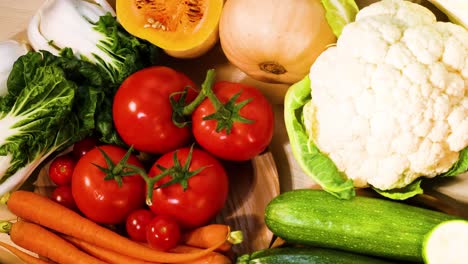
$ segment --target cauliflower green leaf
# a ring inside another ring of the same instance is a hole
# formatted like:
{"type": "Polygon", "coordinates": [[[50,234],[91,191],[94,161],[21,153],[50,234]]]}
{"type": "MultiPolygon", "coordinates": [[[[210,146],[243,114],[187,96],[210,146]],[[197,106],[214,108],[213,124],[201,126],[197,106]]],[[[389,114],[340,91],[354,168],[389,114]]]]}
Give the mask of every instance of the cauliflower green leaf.
{"type": "Polygon", "coordinates": [[[446,172],[440,175],[440,176],[444,177],[449,176],[456,176],[468,171],[468,147],[467,147],[461,151],[459,157],[459,158],[455,164],[446,172]]]}
{"type": "Polygon", "coordinates": [[[355,192],[352,180],[348,179],[338,170],[333,161],[323,154],[320,151],[310,139],[306,128],[304,124],[303,109],[310,99],[311,91],[310,84],[310,80],[307,75],[305,78],[289,88],[285,98],[285,109],[284,116],[287,133],[289,138],[293,154],[303,170],[326,191],[339,198],[344,199],[349,199],[355,196],[355,192]]]}
{"type": "Polygon", "coordinates": [[[417,179],[419,180],[416,180],[412,183],[404,187],[395,189],[387,190],[381,190],[377,188],[373,188],[374,191],[385,197],[395,200],[405,200],[419,194],[423,194],[423,190],[421,186],[422,179],[417,179]]]}
{"type": "Polygon", "coordinates": [[[343,29],[346,25],[354,21],[355,17],[359,10],[358,6],[354,0],[321,0],[322,4],[326,11],[325,17],[326,17],[328,23],[332,29],[333,33],[338,37],[340,36],[343,29]]]}

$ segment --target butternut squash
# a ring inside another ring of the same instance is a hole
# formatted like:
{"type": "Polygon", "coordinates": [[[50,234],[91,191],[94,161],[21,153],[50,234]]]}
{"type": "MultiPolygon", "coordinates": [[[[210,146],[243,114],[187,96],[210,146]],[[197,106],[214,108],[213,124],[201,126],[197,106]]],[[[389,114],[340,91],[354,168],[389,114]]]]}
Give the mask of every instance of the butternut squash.
{"type": "Polygon", "coordinates": [[[204,54],[216,44],[219,38],[218,29],[218,25],[224,2],[223,0],[120,0],[116,0],[116,7],[117,18],[122,25],[130,34],[146,40],[163,49],[168,55],[178,58],[193,58],[198,57],[204,54]]]}

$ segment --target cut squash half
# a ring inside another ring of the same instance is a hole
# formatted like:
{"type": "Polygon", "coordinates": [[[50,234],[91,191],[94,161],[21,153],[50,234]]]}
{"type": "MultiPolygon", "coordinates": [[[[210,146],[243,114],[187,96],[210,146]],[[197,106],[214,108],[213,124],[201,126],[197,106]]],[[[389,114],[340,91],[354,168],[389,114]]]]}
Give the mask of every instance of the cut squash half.
{"type": "Polygon", "coordinates": [[[204,54],[216,44],[219,38],[218,30],[218,26],[224,2],[223,0],[116,0],[116,6],[117,18],[124,28],[131,34],[135,36],[148,41],[159,47],[171,56],[179,58],[192,58],[200,56],[204,54]]]}

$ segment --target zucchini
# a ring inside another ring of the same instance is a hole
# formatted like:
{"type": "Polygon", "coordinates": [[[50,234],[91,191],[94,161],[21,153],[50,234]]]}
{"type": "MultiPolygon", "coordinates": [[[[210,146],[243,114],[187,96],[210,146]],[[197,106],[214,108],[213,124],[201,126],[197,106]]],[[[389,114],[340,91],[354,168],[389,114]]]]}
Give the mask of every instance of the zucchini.
{"type": "Polygon", "coordinates": [[[282,248],[274,248],[257,251],[249,255],[243,255],[238,258],[236,264],[313,264],[388,264],[393,263],[379,259],[347,252],[329,249],[304,247],[286,247],[282,248]]]}
{"type": "Polygon", "coordinates": [[[425,235],[441,222],[457,218],[457,217],[439,212],[413,206],[394,201],[368,197],[357,196],[349,200],[338,199],[324,191],[307,189],[286,192],[276,197],[267,205],[265,213],[265,222],[269,229],[276,235],[289,242],[305,245],[337,249],[369,255],[400,260],[422,262],[422,246],[425,235]]]}
{"type": "Polygon", "coordinates": [[[426,263],[429,264],[445,263],[458,264],[466,264],[468,259],[468,253],[465,249],[468,242],[468,221],[462,220],[453,220],[444,222],[438,225],[427,235],[423,245],[423,255],[426,263]]]}

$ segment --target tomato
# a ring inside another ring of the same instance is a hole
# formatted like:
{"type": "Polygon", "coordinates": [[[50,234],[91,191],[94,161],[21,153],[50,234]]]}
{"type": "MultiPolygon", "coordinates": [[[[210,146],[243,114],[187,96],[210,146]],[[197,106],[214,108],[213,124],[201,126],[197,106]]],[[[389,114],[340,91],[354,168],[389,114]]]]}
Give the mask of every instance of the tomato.
{"type": "Polygon", "coordinates": [[[128,216],[126,220],[126,230],[129,237],[133,240],[142,242],[146,242],[146,228],[147,226],[155,216],[150,210],[146,209],[137,209],[128,216]]]}
{"type": "MultiPolygon", "coordinates": [[[[192,137],[191,132],[189,127],[178,128],[172,121],[173,109],[170,102],[170,96],[175,93],[180,93],[188,86],[195,88],[195,84],[185,75],[170,68],[161,66],[155,66],[146,68],[136,72],[128,77],[120,86],[115,95],[113,103],[113,117],[115,126],[118,133],[126,144],[131,145],[136,149],[140,151],[156,154],[162,154],[176,149],[189,143],[192,137]]],[[[185,102],[193,101],[197,94],[196,89],[189,89],[187,95],[185,102]]]]}
{"type": "Polygon", "coordinates": [[[48,173],[49,177],[55,184],[60,186],[63,185],[69,185],[71,182],[73,172],[75,167],[76,161],[71,154],[63,154],[65,155],[58,156],[51,162],[49,168],[48,173]]]}
{"type": "Polygon", "coordinates": [[[273,135],[274,127],[274,116],[272,106],[263,94],[257,88],[245,84],[226,82],[218,82],[213,86],[213,91],[221,103],[225,105],[235,94],[240,93],[239,97],[234,101],[237,103],[250,99],[251,101],[237,110],[224,113],[223,116],[228,116],[232,123],[229,134],[226,129],[216,131],[219,124],[218,120],[204,120],[206,117],[215,113],[215,106],[209,99],[205,99],[195,110],[192,115],[193,122],[192,126],[195,139],[202,147],[214,155],[222,159],[238,161],[249,160],[264,151],[270,143],[273,135]],[[252,123],[242,122],[237,119],[231,119],[237,115],[241,117],[250,120],[252,123]]]}
{"type": "Polygon", "coordinates": [[[220,162],[206,151],[194,148],[192,153],[190,148],[182,148],[173,152],[167,153],[161,156],[152,167],[149,172],[150,178],[162,172],[160,166],[168,169],[172,167],[173,173],[165,176],[155,183],[155,187],[159,186],[170,181],[175,177],[180,179],[179,182],[168,186],[154,189],[152,195],[152,204],[149,208],[157,215],[168,215],[172,217],[180,224],[182,228],[192,228],[205,224],[213,218],[223,207],[227,198],[228,192],[228,178],[225,170],[220,162]],[[174,167],[174,155],[176,155],[179,165],[174,167]],[[183,168],[186,163],[189,164],[188,168],[188,172],[183,168]],[[182,183],[187,182],[187,188],[184,190],[182,183]],[[195,171],[201,169],[199,173],[191,176],[195,171]],[[187,159],[191,153],[191,159],[187,159]]]}
{"type": "MultiPolygon", "coordinates": [[[[145,203],[145,183],[142,177],[137,174],[119,177],[117,176],[123,172],[121,171],[114,172],[114,176],[109,179],[104,179],[109,175],[96,166],[97,165],[103,168],[109,169],[104,156],[100,151],[101,150],[108,156],[114,165],[121,161],[127,152],[125,149],[111,145],[103,145],[88,152],[77,162],[72,179],[72,193],[78,208],[88,218],[98,223],[105,224],[112,224],[123,223],[128,215],[135,210],[144,207],[145,203]],[[118,179],[122,179],[119,187],[118,179]]],[[[143,169],[141,162],[132,153],[129,157],[126,163],[139,167],[143,169]]]]}
{"type": "Polygon", "coordinates": [[[55,188],[51,194],[50,199],[68,208],[76,211],[77,207],[73,197],[71,187],[68,185],[63,185],[55,188]]]}
{"type": "Polygon", "coordinates": [[[181,235],[181,231],[179,226],[177,222],[173,218],[166,215],[159,215],[154,217],[151,221],[147,226],[146,233],[146,239],[150,247],[163,251],[166,251],[170,249],[175,247],[178,243],[180,239],[181,235]]]}
{"type": "Polygon", "coordinates": [[[77,159],[78,159],[85,155],[85,154],[99,144],[97,138],[93,137],[87,137],[75,143],[72,150],[72,155],[77,159]]]}

